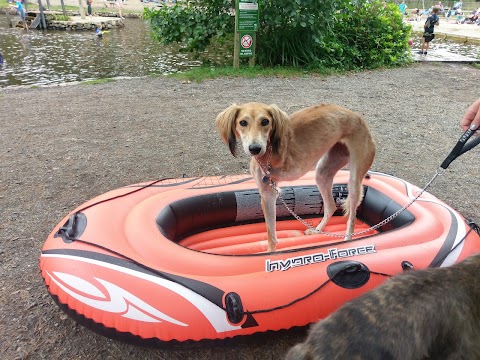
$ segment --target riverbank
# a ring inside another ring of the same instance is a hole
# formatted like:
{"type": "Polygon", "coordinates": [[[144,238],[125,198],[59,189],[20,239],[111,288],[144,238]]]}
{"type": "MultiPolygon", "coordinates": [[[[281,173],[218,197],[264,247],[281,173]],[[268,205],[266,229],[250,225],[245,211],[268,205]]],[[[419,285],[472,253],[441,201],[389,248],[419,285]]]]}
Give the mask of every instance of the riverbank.
{"type": "MultiPolygon", "coordinates": [[[[448,19],[445,17],[440,17],[440,24],[435,27],[435,34],[436,38],[451,40],[456,42],[471,43],[480,45],[480,26],[473,24],[464,24],[458,23],[453,19],[448,19]]],[[[426,18],[425,16],[419,21],[408,21],[406,22],[412,26],[412,31],[417,34],[423,34],[424,30],[423,28],[426,18]]]]}
{"type": "MultiPolygon", "coordinates": [[[[242,155],[234,159],[220,139],[214,126],[215,116],[230,104],[257,101],[276,104],[289,113],[319,102],[333,102],[363,113],[370,127],[379,149],[372,170],[389,173],[421,186],[427,182],[461,135],[458,123],[468,105],[477,98],[480,69],[468,65],[420,63],[408,67],[346,74],[340,76],[284,78],[273,77],[216,79],[198,83],[183,82],[164,77],[119,80],[102,84],[38,88],[0,88],[0,116],[2,120],[0,166],[0,266],[2,273],[0,304],[0,353],[4,359],[87,359],[244,360],[282,359],[290,346],[302,339],[303,335],[292,332],[267,334],[262,340],[193,349],[143,349],[110,340],[80,326],[59,310],[47,293],[38,270],[39,255],[46,236],[67,212],[94,196],[128,184],[166,177],[196,176],[247,173],[249,160],[242,155]]],[[[434,183],[431,192],[466,216],[480,222],[480,197],[473,196],[480,188],[479,149],[475,148],[453,163],[447,172],[434,183]]]]}

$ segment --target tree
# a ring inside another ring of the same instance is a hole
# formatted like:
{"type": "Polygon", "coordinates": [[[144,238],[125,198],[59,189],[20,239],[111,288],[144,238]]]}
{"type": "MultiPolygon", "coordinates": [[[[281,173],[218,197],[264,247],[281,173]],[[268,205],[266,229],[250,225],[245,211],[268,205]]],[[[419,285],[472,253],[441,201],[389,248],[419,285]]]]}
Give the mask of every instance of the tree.
{"type": "MultiPolygon", "coordinates": [[[[404,24],[397,6],[392,3],[388,4],[381,0],[259,0],[260,18],[259,30],[257,36],[257,51],[258,63],[264,66],[299,66],[349,69],[368,68],[401,64],[409,61],[409,48],[410,26],[404,24]]],[[[145,9],[145,16],[149,21],[155,38],[165,44],[180,43],[184,50],[198,53],[205,50],[211,42],[228,37],[233,38],[235,1],[231,0],[204,0],[171,7],[164,7],[158,10],[145,9]]]]}

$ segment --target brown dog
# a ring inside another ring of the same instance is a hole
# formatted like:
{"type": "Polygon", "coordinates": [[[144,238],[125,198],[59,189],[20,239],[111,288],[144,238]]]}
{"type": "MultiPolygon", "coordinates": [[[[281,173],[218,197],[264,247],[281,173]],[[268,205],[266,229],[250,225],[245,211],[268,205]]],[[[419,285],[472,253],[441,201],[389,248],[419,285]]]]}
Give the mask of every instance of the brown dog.
{"type": "MultiPolygon", "coordinates": [[[[268,251],[274,251],[277,243],[276,234],[276,210],[275,205],[277,194],[271,185],[277,182],[297,179],[316,166],[316,182],[324,203],[324,217],[316,228],[316,232],[322,231],[330,218],[334,214],[336,207],[332,192],[333,179],[337,171],[349,163],[350,174],[348,198],[343,206],[344,212],[349,217],[345,240],[350,240],[353,231],[357,208],[363,197],[362,180],[373,162],[375,154],[375,145],[365,122],[360,115],[340,106],[325,104],[309,107],[294,113],[290,117],[276,106],[259,103],[248,103],[243,105],[232,105],[219,114],[216,119],[216,124],[222,138],[229,146],[231,152],[235,157],[236,143],[239,138],[245,152],[252,157],[250,169],[260,191],[262,207],[267,227],[268,239],[268,251]]],[[[305,234],[313,233],[310,229],[305,234]]]]}
{"type": "Polygon", "coordinates": [[[286,356],[286,360],[388,360],[414,360],[418,359],[459,360],[480,359],[480,253],[454,266],[407,272],[394,277],[375,289],[346,304],[332,315],[312,326],[306,341],[293,347],[286,356]]]}

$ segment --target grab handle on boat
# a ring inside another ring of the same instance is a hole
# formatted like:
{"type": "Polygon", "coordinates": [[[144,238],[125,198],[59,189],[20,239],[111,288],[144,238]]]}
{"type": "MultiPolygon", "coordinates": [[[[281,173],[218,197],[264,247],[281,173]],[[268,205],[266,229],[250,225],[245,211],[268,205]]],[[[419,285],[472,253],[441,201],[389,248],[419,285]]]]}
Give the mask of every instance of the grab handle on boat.
{"type": "Polygon", "coordinates": [[[69,219],[66,222],[57,232],[53,237],[61,237],[65,243],[70,243],[74,241],[80,237],[83,233],[86,227],[87,223],[86,216],[82,213],[75,213],[70,215],[69,219]]]}
{"type": "Polygon", "coordinates": [[[470,138],[477,130],[468,129],[460,138],[455,146],[445,160],[442,162],[441,167],[443,169],[447,169],[451,162],[452,162],[461,155],[472,149],[480,143],[480,136],[476,137],[473,141],[467,142],[470,138]]]}
{"type": "Polygon", "coordinates": [[[225,304],[228,320],[233,324],[237,324],[241,322],[245,314],[240,296],[234,292],[229,292],[225,297],[225,304]]]}
{"type": "Polygon", "coordinates": [[[349,289],[353,289],[358,288],[362,286],[367,283],[370,277],[370,272],[367,266],[363,263],[351,260],[347,260],[343,261],[338,261],[331,264],[327,267],[327,274],[331,281],[337,285],[344,288],[349,289]]]}

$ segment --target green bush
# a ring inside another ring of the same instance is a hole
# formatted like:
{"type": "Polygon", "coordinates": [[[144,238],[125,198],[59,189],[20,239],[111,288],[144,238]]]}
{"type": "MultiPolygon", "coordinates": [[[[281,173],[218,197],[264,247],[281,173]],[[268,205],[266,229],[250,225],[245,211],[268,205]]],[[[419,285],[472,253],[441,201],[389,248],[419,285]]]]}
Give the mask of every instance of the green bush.
{"type": "Polygon", "coordinates": [[[149,20],[152,30],[153,35],[157,40],[166,45],[174,43],[179,43],[183,45],[183,49],[190,52],[200,52],[205,50],[210,44],[213,37],[217,38],[221,38],[228,33],[232,33],[234,29],[234,20],[229,11],[233,0],[209,0],[199,2],[195,5],[191,5],[189,2],[185,5],[180,5],[176,4],[171,7],[164,6],[159,9],[150,10],[149,8],[145,8],[144,17],[149,20]]]}
{"type": "MultiPolygon", "coordinates": [[[[403,64],[409,61],[409,45],[410,27],[404,24],[397,5],[380,0],[321,0],[259,0],[260,18],[259,30],[257,34],[257,63],[263,66],[296,66],[316,68],[359,69],[403,64]]],[[[183,50],[199,53],[204,50],[212,43],[220,39],[231,38],[234,31],[234,0],[205,0],[155,10],[145,9],[145,18],[149,20],[154,36],[164,44],[181,43],[183,50]]]]}
{"type": "Polygon", "coordinates": [[[411,26],[404,24],[397,4],[376,0],[368,3],[364,2],[357,4],[347,3],[344,9],[336,15],[333,35],[325,45],[325,49],[335,49],[335,55],[329,58],[327,64],[334,65],[337,61],[342,66],[348,69],[367,68],[373,68],[383,66],[400,65],[410,61],[410,48],[408,42],[411,35],[411,26]]]}

